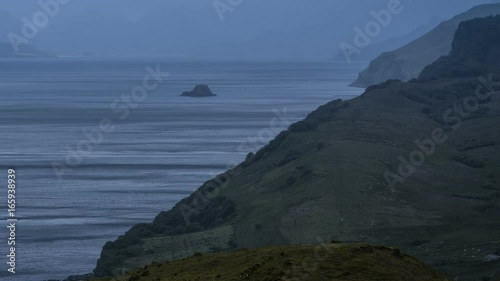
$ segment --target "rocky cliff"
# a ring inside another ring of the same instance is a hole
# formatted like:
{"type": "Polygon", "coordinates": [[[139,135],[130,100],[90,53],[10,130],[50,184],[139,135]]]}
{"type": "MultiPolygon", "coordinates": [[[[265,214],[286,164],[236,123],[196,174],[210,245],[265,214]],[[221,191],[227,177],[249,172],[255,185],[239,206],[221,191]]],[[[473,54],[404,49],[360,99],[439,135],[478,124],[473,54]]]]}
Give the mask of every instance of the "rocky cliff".
{"type": "Polygon", "coordinates": [[[460,22],[476,18],[484,17],[500,14],[500,4],[487,4],[475,7],[468,11],[440,24],[430,32],[419,38],[396,50],[384,53],[371,61],[368,67],[360,73],[358,79],[352,83],[352,86],[363,87],[378,84],[390,79],[395,79],[403,81],[408,81],[419,76],[420,72],[428,65],[442,56],[449,54],[452,44],[454,34],[460,22]]]}
{"type": "Polygon", "coordinates": [[[500,16],[483,18],[469,21],[460,24],[455,35],[451,51],[449,55],[441,57],[435,62],[426,67],[419,76],[419,80],[426,80],[444,78],[471,77],[482,75],[486,76],[490,73],[500,73],[500,36],[500,16]]]}

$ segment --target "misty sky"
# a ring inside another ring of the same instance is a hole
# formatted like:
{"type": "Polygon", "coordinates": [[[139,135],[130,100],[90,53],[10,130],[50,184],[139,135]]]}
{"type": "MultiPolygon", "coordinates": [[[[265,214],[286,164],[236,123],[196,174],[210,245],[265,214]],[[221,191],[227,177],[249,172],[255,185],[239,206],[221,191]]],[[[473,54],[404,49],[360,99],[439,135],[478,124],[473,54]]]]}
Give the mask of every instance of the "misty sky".
{"type": "MultiPolygon", "coordinates": [[[[388,0],[241,0],[241,4],[224,13],[224,21],[220,19],[211,0],[70,0],[68,4],[61,5],[57,14],[49,19],[49,23],[28,42],[42,49],[54,51],[61,54],[76,55],[86,52],[91,52],[108,55],[161,55],[177,57],[204,57],[267,58],[328,59],[336,54],[342,41],[350,43],[355,35],[354,26],[364,27],[372,18],[369,11],[387,9],[388,0]]],[[[447,19],[476,5],[493,2],[489,0],[400,0],[403,11],[393,17],[389,25],[383,28],[373,41],[378,42],[409,33],[419,27],[437,19],[447,19]]],[[[0,27],[1,41],[8,41],[7,35],[10,31],[21,35],[22,24],[21,17],[32,19],[33,14],[41,10],[37,0],[3,0],[0,5],[0,27]]],[[[219,0],[225,4],[229,0],[219,0]]]]}

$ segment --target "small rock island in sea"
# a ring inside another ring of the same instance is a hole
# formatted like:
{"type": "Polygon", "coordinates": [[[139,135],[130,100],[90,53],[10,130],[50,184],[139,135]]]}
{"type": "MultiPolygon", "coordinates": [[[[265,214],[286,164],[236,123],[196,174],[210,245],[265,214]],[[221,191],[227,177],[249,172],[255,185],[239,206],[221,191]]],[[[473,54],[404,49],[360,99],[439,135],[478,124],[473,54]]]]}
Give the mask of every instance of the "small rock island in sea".
{"type": "Polygon", "coordinates": [[[217,95],[213,94],[208,86],[209,85],[201,84],[200,85],[196,85],[192,91],[186,91],[181,94],[181,96],[196,97],[210,97],[215,96],[217,95]]]}

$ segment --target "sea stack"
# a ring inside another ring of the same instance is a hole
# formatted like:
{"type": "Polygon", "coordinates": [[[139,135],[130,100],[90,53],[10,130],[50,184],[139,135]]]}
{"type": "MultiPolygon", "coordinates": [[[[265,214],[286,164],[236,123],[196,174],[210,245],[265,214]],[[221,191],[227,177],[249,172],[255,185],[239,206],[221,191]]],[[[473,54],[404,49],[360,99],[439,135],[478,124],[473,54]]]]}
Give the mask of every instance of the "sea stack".
{"type": "Polygon", "coordinates": [[[213,94],[207,84],[201,84],[200,85],[196,85],[192,91],[186,91],[181,94],[181,96],[196,97],[210,97],[215,96],[217,95],[213,94]]]}

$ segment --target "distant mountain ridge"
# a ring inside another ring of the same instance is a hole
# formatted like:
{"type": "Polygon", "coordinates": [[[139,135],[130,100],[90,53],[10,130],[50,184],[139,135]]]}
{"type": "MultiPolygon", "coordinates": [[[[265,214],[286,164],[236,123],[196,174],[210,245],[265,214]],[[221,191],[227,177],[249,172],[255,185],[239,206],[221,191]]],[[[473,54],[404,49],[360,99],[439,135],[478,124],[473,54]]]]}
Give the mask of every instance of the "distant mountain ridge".
{"type": "MultiPolygon", "coordinates": [[[[384,52],[396,49],[409,43],[425,34],[437,26],[442,20],[436,18],[432,18],[428,23],[420,26],[414,30],[407,34],[400,36],[394,37],[378,43],[373,43],[366,47],[362,49],[360,53],[353,53],[350,58],[351,61],[356,61],[363,62],[370,61],[374,59],[379,55],[384,52]]],[[[333,61],[346,61],[346,58],[342,51],[333,57],[333,61]]]]}
{"type": "Polygon", "coordinates": [[[15,52],[10,43],[2,42],[0,42],[0,58],[5,58],[26,57],[32,57],[47,56],[50,54],[47,52],[43,52],[39,51],[34,47],[30,45],[21,45],[19,48],[19,52],[17,53],[15,52]]]}
{"type": "Polygon", "coordinates": [[[447,21],[444,21],[431,31],[419,38],[396,50],[387,52],[381,54],[371,62],[367,68],[360,73],[358,79],[352,83],[352,86],[363,87],[378,84],[390,79],[397,79],[403,81],[407,81],[417,77],[425,67],[436,60],[440,57],[446,55],[450,52],[453,36],[460,22],[471,19],[500,14],[500,4],[486,4],[477,6],[464,13],[458,15],[447,21]]]}
{"type": "Polygon", "coordinates": [[[1,34],[0,43],[0,58],[28,57],[47,56],[51,54],[48,52],[43,52],[39,50],[32,44],[20,44],[18,52],[17,54],[9,41],[8,34],[12,32],[18,35],[21,34],[21,20],[15,18],[8,13],[3,10],[0,10],[0,36],[1,34]]]}

